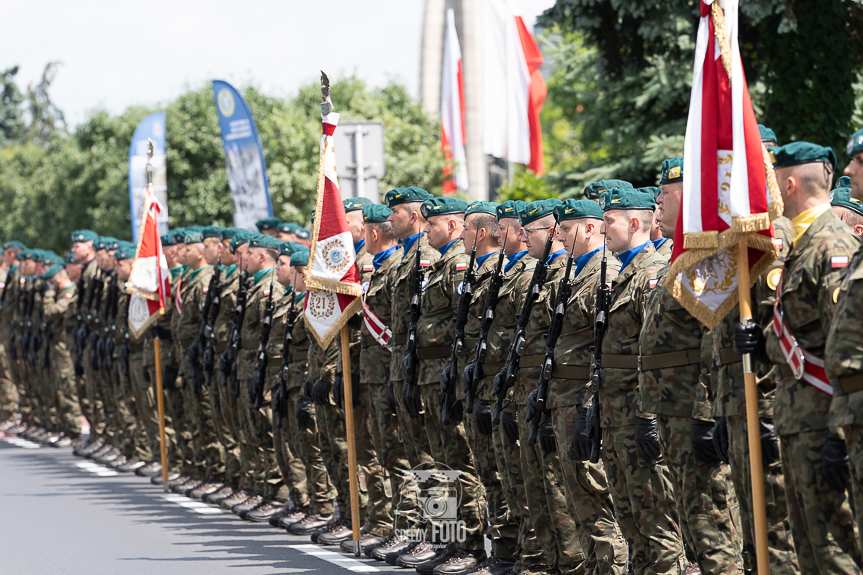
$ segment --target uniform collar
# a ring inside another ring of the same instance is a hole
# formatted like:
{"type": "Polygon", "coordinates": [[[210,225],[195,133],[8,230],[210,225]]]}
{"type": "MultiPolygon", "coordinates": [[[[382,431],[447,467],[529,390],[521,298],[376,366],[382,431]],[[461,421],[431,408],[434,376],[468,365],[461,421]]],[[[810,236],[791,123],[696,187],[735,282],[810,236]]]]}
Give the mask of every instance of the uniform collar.
{"type": "Polygon", "coordinates": [[[662,245],[669,240],[669,238],[665,238],[663,237],[652,241],[656,250],[660,249],[662,245]]]}
{"type": "Polygon", "coordinates": [[[261,270],[253,275],[253,285],[256,285],[262,281],[267,275],[271,273],[275,273],[275,268],[270,268],[261,270]]]}
{"type": "Polygon", "coordinates": [[[364,247],[365,243],[365,239],[360,239],[359,241],[354,243],[355,253],[359,253],[360,250],[364,247]]]}
{"type": "Polygon", "coordinates": [[[443,257],[451,246],[459,240],[457,239],[448,243],[442,248],[438,250],[440,252],[441,256],[442,257],[443,257]]]}
{"type": "Polygon", "coordinates": [[[479,269],[489,257],[493,255],[498,253],[500,250],[495,250],[497,251],[491,252],[482,256],[478,256],[476,259],[476,265],[477,269],[479,269]]]}
{"type": "Polygon", "coordinates": [[[203,270],[212,267],[208,264],[196,270],[190,271],[188,277],[189,282],[193,279],[203,270]]]}
{"type": "Polygon", "coordinates": [[[183,268],[183,266],[175,266],[169,270],[171,274],[172,278],[176,278],[178,274],[180,274],[183,268]]]}
{"type": "Polygon", "coordinates": [[[573,278],[577,278],[583,269],[591,259],[595,255],[603,248],[599,248],[582,255],[574,260],[575,266],[576,266],[573,278]]]}
{"type": "Polygon", "coordinates": [[[304,299],[306,294],[305,290],[304,292],[298,293],[295,298],[295,305],[301,303],[304,299]]]}
{"type": "Polygon", "coordinates": [[[504,273],[506,273],[521,259],[528,253],[528,250],[523,250],[513,254],[509,254],[506,256],[508,261],[504,268],[504,273]]]}
{"type": "Polygon", "coordinates": [[[649,245],[652,243],[649,241],[637,246],[623,252],[617,256],[621,264],[620,272],[622,272],[626,267],[635,257],[637,255],[649,245]]]}
{"type": "Polygon", "coordinates": [[[405,250],[403,256],[405,258],[407,254],[416,241],[423,235],[423,231],[419,233],[415,234],[408,237],[403,240],[405,250]]]}
{"type": "Polygon", "coordinates": [[[237,264],[232,264],[224,268],[225,274],[226,279],[231,277],[232,273],[238,268],[237,264]]]}
{"type": "Polygon", "coordinates": [[[552,263],[560,256],[566,253],[566,249],[561,249],[556,251],[548,256],[548,258],[546,262],[546,265],[550,265],[552,263]]]}
{"type": "Polygon", "coordinates": [[[794,236],[792,240],[792,245],[796,247],[799,241],[816,219],[831,208],[830,203],[824,203],[813,207],[799,214],[791,220],[794,230],[794,236]]]}
{"type": "Polygon", "coordinates": [[[373,257],[373,265],[375,271],[379,270],[387,259],[397,250],[402,248],[397,244],[389,248],[380,252],[373,257]]]}

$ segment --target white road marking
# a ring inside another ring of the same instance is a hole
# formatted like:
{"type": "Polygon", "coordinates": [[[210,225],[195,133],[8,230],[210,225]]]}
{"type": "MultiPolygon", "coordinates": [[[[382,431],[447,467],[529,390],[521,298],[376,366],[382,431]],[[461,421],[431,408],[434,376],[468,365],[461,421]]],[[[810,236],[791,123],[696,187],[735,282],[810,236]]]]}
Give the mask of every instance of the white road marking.
{"type": "Polygon", "coordinates": [[[351,557],[338,553],[324,549],[321,546],[313,544],[304,544],[300,545],[288,545],[287,548],[297,549],[308,555],[314,556],[353,572],[361,573],[376,572],[380,572],[380,570],[373,566],[359,561],[351,557]]]}
{"type": "Polygon", "coordinates": [[[182,495],[176,494],[164,494],[159,497],[202,515],[214,515],[226,513],[226,510],[212,506],[201,501],[192,500],[182,495]]]}
{"type": "Polygon", "coordinates": [[[106,477],[115,476],[119,474],[118,472],[107,468],[94,462],[85,461],[74,464],[79,468],[94,474],[100,477],[106,477]]]}
{"type": "Polygon", "coordinates": [[[32,442],[22,438],[14,437],[9,437],[7,438],[3,438],[3,442],[4,441],[15,446],[27,449],[37,449],[41,447],[41,445],[37,443],[32,442]]]}

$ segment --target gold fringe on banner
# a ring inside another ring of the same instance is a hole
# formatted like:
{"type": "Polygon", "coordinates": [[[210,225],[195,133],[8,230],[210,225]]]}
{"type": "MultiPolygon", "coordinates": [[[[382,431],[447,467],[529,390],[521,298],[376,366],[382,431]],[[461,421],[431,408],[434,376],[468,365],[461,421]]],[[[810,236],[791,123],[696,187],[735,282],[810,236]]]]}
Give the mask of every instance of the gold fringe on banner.
{"type": "Polygon", "coordinates": [[[136,287],[132,286],[127,283],[126,286],[126,292],[129,294],[136,294],[149,300],[154,301],[159,301],[159,294],[157,293],[146,291],[136,287]]]}
{"type": "Polygon", "coordinates": [[[684,249],[691,250],[716,249],[718,246],[718,232],[714,231],[707,231],[705,232],[693,232],[684,234],[684,249]]]}
{"type": "Polygon", "coordinates": [[[719,44],[722,63],[730,82],[732,77],[732,63],[731,52],[724,25],[724,12],[719,4],[719,0],[714,0],[711,6],[711,11],[714,24],[714,30],[715,36],[719,44]]]}
{"type": "Polygon", "coordinates": [[[735,233],[751,233],[769,229],[771,219],[769,213],[761,213],[742,216],[736,216],[732,218],[732,223],[731,230],[735,233]]]}
{"type": "MultiPolygon", "coordinates": [[[[342,313],[338,319],[323,336],[319,335],[307,319],[306,324],[316,341],[323,349],[327,349],[334,337],[339,333],[341,329],[360,309],[361,303],[360,299],[355,298],[342,313]]],[[[322,291],[332,291],[330,290],[319,290],[322,291]]]]}
{"type": "Polygon", "coordinates": [[[306,284],[309,288],[318,290],[329,291],[351,296],[362,297],[362,288],[360,285],[343,282],[338,280],[334,280],[309,276],[306,280],[306,284]]]}
{"type": "Polygon", "coordinates": [[[315,218],[312,224],[312,233],[311,244],[308,267],[309,271],[313,269],[315,252],[319,233],[320,221],[320,214],[322,210],[323,194],[325,182],[325,176],[324,172],[325,168],[325,154],[326,148],[329,144],[329,136],[324,135],[320,151],[318,177],[318,185],[316,195],[315,218]]]}
{"type": "Polygon", "coordinates": [[[770,217],[771,221],[783,216],[784,212],[784,204],[775,174],[774,168],[769,153],[764,145],[762,144],[763,159],[765,167],[768,192],[772,201],[770,208],[770,217]]]}

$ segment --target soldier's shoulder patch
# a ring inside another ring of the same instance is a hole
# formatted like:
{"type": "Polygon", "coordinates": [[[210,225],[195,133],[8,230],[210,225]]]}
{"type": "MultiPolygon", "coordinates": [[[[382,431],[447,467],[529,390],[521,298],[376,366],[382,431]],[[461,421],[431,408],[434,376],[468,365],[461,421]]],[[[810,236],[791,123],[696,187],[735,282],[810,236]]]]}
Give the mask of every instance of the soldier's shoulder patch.
{"type": "Polygon", "coordinates": [[[468,268],[468,263],[462,262],[456,264],[456,271],[464,271],[468,268]]]}
{"type": "Polygon", "coordinates": [[[651,289],[655,288],[658,282],[658,279],[656,278],[649,280],[648,284],[651,289]]]}
{"type": "Polygon", "coordinates": [[[208,293],[209,287],[210,286],[204,286],[203,289],[203,293],[206,294],[208,293]]]}
{"type": "Polygon", "coordinates": [[[361,286],[362,288],[362,292],[365,293],[368,289],[370,282],[368,281],[364,281],[366,282],[362,282],[361,286]]]}
{"type": "Polygon", "coordinates": [[[372,264],[364,264],[362,270],[364,272],[370,272],[374,271],[374,265],[372,264]]]}
{"type": "Polygon", "coordinates": [[[463,291],[464,283],[462,280],[457,286],[457,292],[460,296],[461,295],[463,291]]]}
{"type": "Polygon", "coordinates": [[[429,282],[429,278],[427,277],[424,277],[420,286],[420,291],[424,292],[429,282]]]}
{"type": "Polygon", "coordinates": [[[266,297],[268,297],[270,295],[271,291],[269,289],[265,289],[263,292],[263,296],[266,297]]]}
{"type": "Polygon", "coordinates": [[[20,285],[25,285],[26,281],[22,276],[19,280],[20,285]]]}
{"type": "Polygon", "coordinates": [[[73,296],[74,295],[70,292],[69,292],[65,294],[65,296],[66,298],[71,299],[73,296]]]}
{"type": "Polygon", "coordinates": [[[782,250],[784,246],[784,243],[782,238],[774,238],[773,241],[774,245],[780,250],[782,250]]]}
{"type": "Polygon", "coordinates": [[[833,303],[837,303],[839,294],[841,288],[839,287],[838,287],[833,291],[832,298],[833,303]]]}
{"type": "Polygon", "coordinates": [[[770,290],[775,291],[779,283],[782,273],[782,268],[774,268],[767,273],[766,281],[767,285],[770,290]]]}
{"type": "Polygon", "coordinates": [[[831,256],[831,268],[835,269],[842,268],[846,267],[849,262],[849,256],[831,256]]]}
{"type": "Polygon", "coordinates": [[[431,265],[431,261],[427,259],[420,259],[420,266],[423,267],[428,267],[431,265]]]}

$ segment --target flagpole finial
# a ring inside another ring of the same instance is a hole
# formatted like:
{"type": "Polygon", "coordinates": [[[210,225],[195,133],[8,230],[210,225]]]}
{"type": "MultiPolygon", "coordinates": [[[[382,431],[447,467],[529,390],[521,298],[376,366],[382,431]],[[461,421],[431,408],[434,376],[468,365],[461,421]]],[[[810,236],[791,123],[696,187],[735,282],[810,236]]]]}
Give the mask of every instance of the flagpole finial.
{"type": "Polygon", "coordinates": [[[326,116],[332,111],[334,111],[334,106],[330,96],[330,82],[326,74],[321,70],[321,86],[322,98],[321,109],[322,115],[326,116]]]}
{"type": "Polygon", "coordinates": [[[148,189],[152,190],[154,168],[153,165],[152,160],[154,152],[154,148],[152,139],[148,138],[148,158],[146,166],[146,171],[148,183],[148,189]]]}

